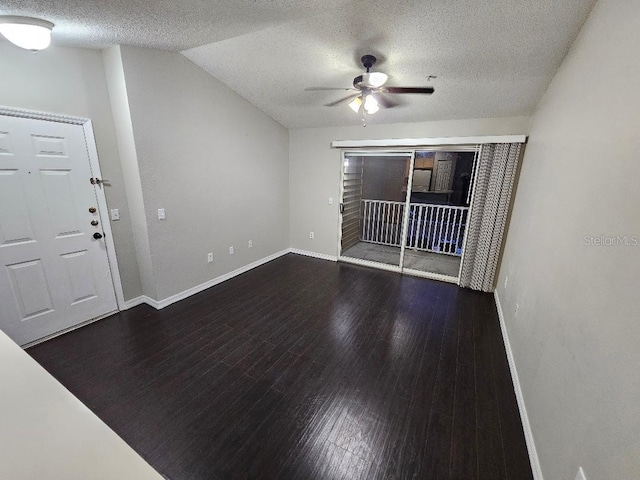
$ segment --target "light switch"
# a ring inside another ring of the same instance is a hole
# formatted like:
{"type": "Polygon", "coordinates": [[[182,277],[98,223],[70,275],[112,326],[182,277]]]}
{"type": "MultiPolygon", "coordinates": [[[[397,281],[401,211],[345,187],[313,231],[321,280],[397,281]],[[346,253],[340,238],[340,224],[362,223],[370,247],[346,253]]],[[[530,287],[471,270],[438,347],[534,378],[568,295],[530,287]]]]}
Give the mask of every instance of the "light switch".
{"type": "Polygon", "coordinates": [[[117,209],[111,209],[110,212],[112,221],[116,221],[120,219],[119,212],[119,210],[117,209]]]}
{"type": "Polygon", "coordinates": [[[160,208],[159,210],[158,208],[158,219],[160,220],[164,220],[166,217],[165,213],[165,209],[164,208],[160,208]]]}
{"type": "Polygon", "coordinates": [[[331,205],[333,204],[333,199],[334,198],[330,197],[328,199],[328,204],[331,205]]]}

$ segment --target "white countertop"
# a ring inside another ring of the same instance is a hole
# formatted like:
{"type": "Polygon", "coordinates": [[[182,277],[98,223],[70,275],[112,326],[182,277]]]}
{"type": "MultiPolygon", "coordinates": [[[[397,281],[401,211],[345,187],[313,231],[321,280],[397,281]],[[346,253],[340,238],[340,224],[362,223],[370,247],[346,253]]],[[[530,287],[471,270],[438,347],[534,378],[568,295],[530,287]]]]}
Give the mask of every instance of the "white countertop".
{"type": "Polygon", "coordinates": [[[163,480],[161,476],[105,424],[16,344],[0,331],[0,480],[163,480]]]}

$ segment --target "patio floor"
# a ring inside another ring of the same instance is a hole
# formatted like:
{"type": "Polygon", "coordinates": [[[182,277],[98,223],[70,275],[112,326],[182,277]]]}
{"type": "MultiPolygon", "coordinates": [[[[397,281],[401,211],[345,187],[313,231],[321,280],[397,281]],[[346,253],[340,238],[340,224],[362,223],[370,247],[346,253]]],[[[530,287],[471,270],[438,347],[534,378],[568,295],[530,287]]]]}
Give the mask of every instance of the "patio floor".
{"type": "MultiPolygon", "coordinates": [[[[413,250],[407,248],[405,251],[404,267],[410,269],[450,276],[457,278],[459,273],[461,257],[454,256],[430,252],[426,252],[413,250]]],[[[364,242],[360,242],[341,253],[343,256],[398,266],[400,258],[400,247],[395,247],[364,242]]]]}

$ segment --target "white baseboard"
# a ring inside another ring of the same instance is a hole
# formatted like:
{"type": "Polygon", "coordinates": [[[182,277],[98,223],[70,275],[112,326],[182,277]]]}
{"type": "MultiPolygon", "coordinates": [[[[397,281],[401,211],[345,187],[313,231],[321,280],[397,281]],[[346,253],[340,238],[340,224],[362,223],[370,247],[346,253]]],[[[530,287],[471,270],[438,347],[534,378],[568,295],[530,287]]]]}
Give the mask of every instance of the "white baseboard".
{"type": "MultiPolygon", "coordinates": [[[[157,310],[159,310],[165,306],[169,305],[171,303],[167,303],[167,305],[162,305],[162,301],[159,301],[147,296],[143,296],[144,300],[144,303],[156,309],[157,310]]],[[[186,298],[190,295],[186,295],[186,296],[182,298],[186,298]]],[[[191,295],[199,292],[197,292],[197,291],[191,294],[191,295]]],[[[173,303],[179,300],[175,300],[173,303]]],[[[186,292],[181,292],[184,293],[186,292]]]]}
{"type": "Polygon", "coordinates": [[[292,248],[290,248],[289,251],[291,253],[307,256],[330,261],[337,262],[337,257],[335,256],[324,254],[308,251],[292,248]]]}
{"type": "Polygon", "coordinates": [[[497,290],[494,290],[494,296],[496,305],[502,334],[507,356],[513,384],[522,423],[533,475],[535,480],[544,480],[543,477],[531,427],[527,413],[524,399],[517,371],[513,354],[507,332],[505,319],[497,290]]]}
{"type": "Polygon", "coordinates": [[[126,300],[124,304],[124,310],[127,310],[134,307],[144,303],[147,303],[148,297],[144,296],[145,295],[141,295],[130,300],[126,300]]]}
{"type": "Polygon", "coordinates": [[[130,308],[128,304],[131,303],[131,307],[142,303],[146,303],[156,309],[161,309],[202,291],[232,278],[271,261],[284,255],[290,253],[290,249],[286,249],[258,260],[230,272],[193,287],[184,291],[159,301],[143,295],[127,302],[127,308],[130,308]]]}

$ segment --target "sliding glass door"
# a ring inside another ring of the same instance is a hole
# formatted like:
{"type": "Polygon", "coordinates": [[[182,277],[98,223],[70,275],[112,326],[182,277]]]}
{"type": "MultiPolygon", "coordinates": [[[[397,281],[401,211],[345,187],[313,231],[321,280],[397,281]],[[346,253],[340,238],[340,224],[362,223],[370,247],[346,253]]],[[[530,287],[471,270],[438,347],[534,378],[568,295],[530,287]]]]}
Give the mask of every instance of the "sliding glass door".
{"type": "Polygon", "coordinates": [[[355,154],[345,154],[343,158],[341,248],[340,256],[346,259],[353,259],[375,264],[390,269],[400,270],[401,266],[405,222],[408,191],[408,176],[411,170],[413,155],[407,152],[373,153],[360,152],[355,154]]]}
{"type": "Polygon", "coordinates": [[[458,278],[465,237],[472,191],[476,150],[475,146],[443,147],[405,152],[347,152],[343,153],[341,220],[341,260],[455,282],[458,278]]]}

